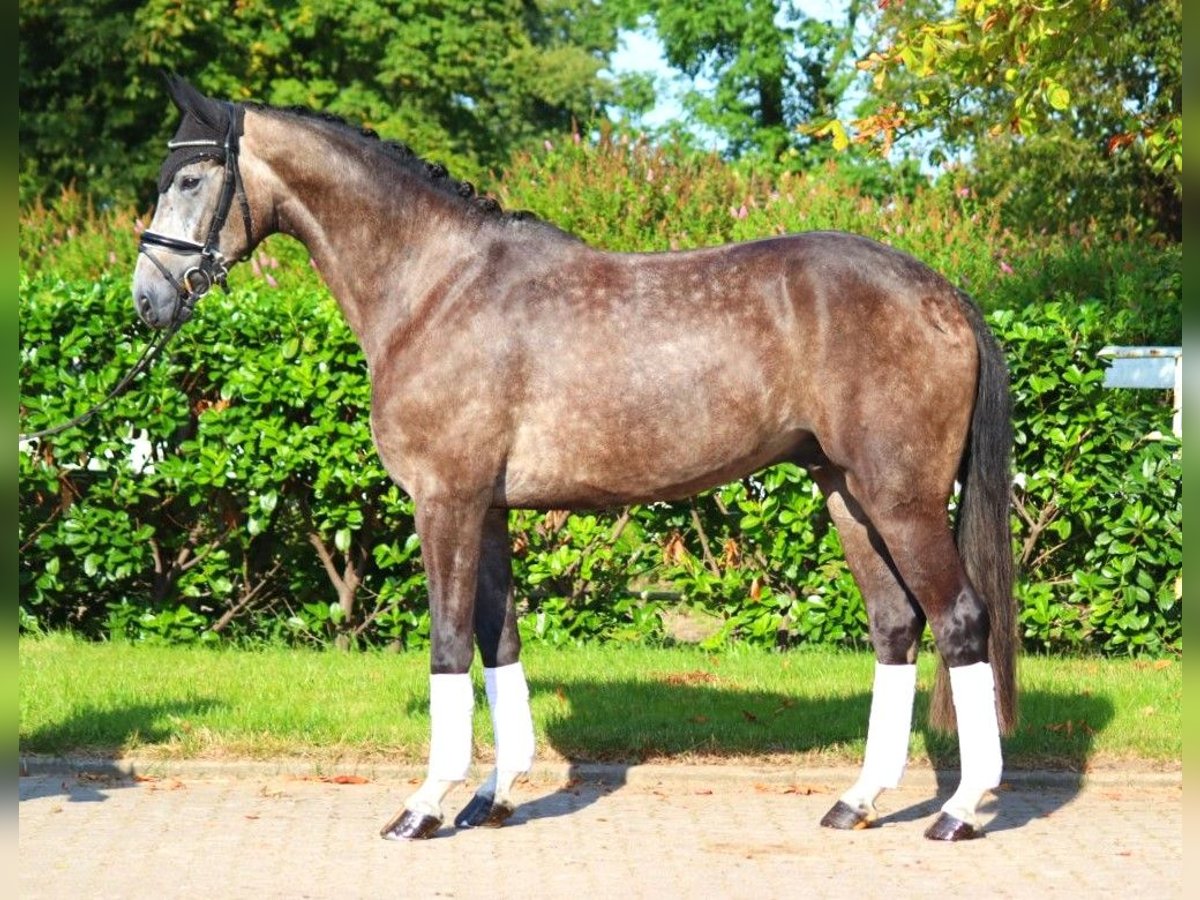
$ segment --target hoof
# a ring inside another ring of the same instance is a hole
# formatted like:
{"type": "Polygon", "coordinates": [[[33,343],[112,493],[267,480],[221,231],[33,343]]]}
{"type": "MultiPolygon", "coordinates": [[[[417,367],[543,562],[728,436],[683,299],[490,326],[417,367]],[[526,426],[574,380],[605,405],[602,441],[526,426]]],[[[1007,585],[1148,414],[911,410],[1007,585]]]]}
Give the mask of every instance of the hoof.
{"type": "Polygon", "coordinates": [[[426,814],[404,809],[379,832],[384,839],[393,840],[421,840],[430,838],[440,827],[442,822],[441,818],[426,814]]]}
{"type": "Polygon", "coordinates": [[[867,812],[853,807],[840,799],[825,815],[820,822],[821,826],[843,830],[857,830],[867,828],[872,824],[873,818],[867,812]]]}
{"type": "Polygon", "coordinates": [[[983,837],[984,833],[979,828],[946,813],[942,812],[932,825],[925,831],[925,837],[932,840],[947,841],[956,841],[969,840],[983,837]]]}
{"type": "Polygon", "coordinates": [[[491,795],[481,794],[475,794],[465,808],[459,813],[454,822],[456,827],[461,829],[477,827],[499,827],[514,813],[514,807],[502,802],[496,802],[491,795]]]}

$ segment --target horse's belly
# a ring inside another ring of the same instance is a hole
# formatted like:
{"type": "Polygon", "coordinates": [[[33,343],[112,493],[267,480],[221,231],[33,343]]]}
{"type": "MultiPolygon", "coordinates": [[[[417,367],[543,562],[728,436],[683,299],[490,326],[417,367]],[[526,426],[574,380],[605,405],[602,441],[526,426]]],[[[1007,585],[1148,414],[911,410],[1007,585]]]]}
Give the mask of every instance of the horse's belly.
{"type": "Polygon", "coordinates": [[[773,463],[794,457],[812,436],[802,428],[786,426],[765,416],[750,424],[743,408],[735,415],[663,422],[633,417],[627,422],[584,413],[556,429],[519,428],[501,483],[497,487],[497,502],[506,506],[543,508],[599,507],[649,501],[678,499],[743,476],[773,463]]]}
{"type": "Polygon", "coordinates": [[[796,366],[781,364],[789,355],[783,341],[762,339],[750,345],[721,340],[720,332],[694,327],[660,334],[647,327],[609,336],[593,353],[551,354],[526,373],[524,402],[511,422],[509,453],[496,498],[507,505],[539,507],[602,506],[682,497],[741,476],[792,454],[808,429],[803,392],[798,386],[796,366]]]}

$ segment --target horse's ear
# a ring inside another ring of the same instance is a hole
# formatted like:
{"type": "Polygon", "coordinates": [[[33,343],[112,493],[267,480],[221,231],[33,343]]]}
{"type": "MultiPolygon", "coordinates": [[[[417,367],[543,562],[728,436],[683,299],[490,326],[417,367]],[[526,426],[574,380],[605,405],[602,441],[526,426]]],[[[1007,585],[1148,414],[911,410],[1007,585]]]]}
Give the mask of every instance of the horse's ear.
{"type": "Polygon", "coordinates": [[[172,72],[164,73],[168,92],[173,102],[184,115],[190,114],[214,128],[223,127],[226,114],[224,105],[207,97],[181,76],[172,72]]]}

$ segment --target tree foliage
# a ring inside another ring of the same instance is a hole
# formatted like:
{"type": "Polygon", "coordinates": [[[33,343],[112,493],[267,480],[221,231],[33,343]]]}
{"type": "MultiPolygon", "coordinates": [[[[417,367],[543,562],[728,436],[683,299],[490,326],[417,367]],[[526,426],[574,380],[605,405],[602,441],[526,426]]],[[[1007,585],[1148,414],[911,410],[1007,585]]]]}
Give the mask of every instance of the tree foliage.
{"type": "Polygon", "coordinates": [[[984,190],[1014,199],[1012,209],[1023,221],[1062,229],[1099,217],[1127,230],[1152,231],[1178,240],[1182,224],[1182,5],[1180,0],[1059,0],[1042,3],[1008,0],[882,0],[873,48],[858,65],[871,75],[872,92],[863,115],[851,122],[829,121],[815,131],[831,135],[839,147],[852,141],[877,143],[885,151],[900,137],[922,131],[935,131],[942,159],[957,149],[971,152],[984,190]]]}
{"type": "Polygon", "coordinates": [[[19,17],[21,194],[24,201],[74,182],[103,198],[142,199],[175,121],[159,73],[175,69],[215,96],[309,106],[342,115],[411,144],[427,156],[451,162],[457,171],[474,174],[505,159],[512,150],[602,115],[606,105],[634,95],[603,71],[617,42],[614,14],[589,0],[453,0],[438,3],[407,0],[243,0],[231,5],[202,0],[96,0],[68,3],[32,0],[21,4],[19,17]]]}
{"type": "Polygon", "coordinates": [[[833,114],[850,81],[853,30],[867,0],[848,0],[848,19],[840,25],[805,15],[794,0],[722,0],[700,4],[686,4],[661,0],[623,0],[624,20],[628,26],[650,25],[661,41],[667,62],[691,79],[693,86],[683,100],[694,122],[718,135],[733,156],[754,152],[773,159],[807,141],[796,130],[796,124],[833,114]]]}

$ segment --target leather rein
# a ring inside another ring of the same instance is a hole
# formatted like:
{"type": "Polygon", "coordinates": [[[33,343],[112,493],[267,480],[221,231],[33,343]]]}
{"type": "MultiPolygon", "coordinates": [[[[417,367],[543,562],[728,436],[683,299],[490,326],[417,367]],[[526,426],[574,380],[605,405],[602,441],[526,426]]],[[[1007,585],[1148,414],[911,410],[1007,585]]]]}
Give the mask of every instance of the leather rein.
{"type": "Polygon", "coordinates": [[[238,199],[246,235],[246,248],[252,246],[252,219],[238,164],[239,141],[242,123],[241,109],[227,103],[229,110],[229,125],[223,140],[206,139],[167,142],[170,151],[185,148],[209,148],[222,151],[224,156],[223,180],[218,202],[204,244],[145,230],[139,238],[139,255],[145,255],[175,290],[176,296],[169,324],[157,333],[130,370],[101,400],[78,416],[52,427],[18,435],[19,443],[58,434],[88,420],[107,404],[124,392],[138,375],[147,369],[173,336],[192,315],[197,301],[209,292],[216,283],[228,294],[227,278],[230,264],[220,252],[219,237],[228,217],[235,195],[238,199]],[[177,279],[150,249],[154,248],[177,254],[199,255],[199,262],[177,279]]]}

